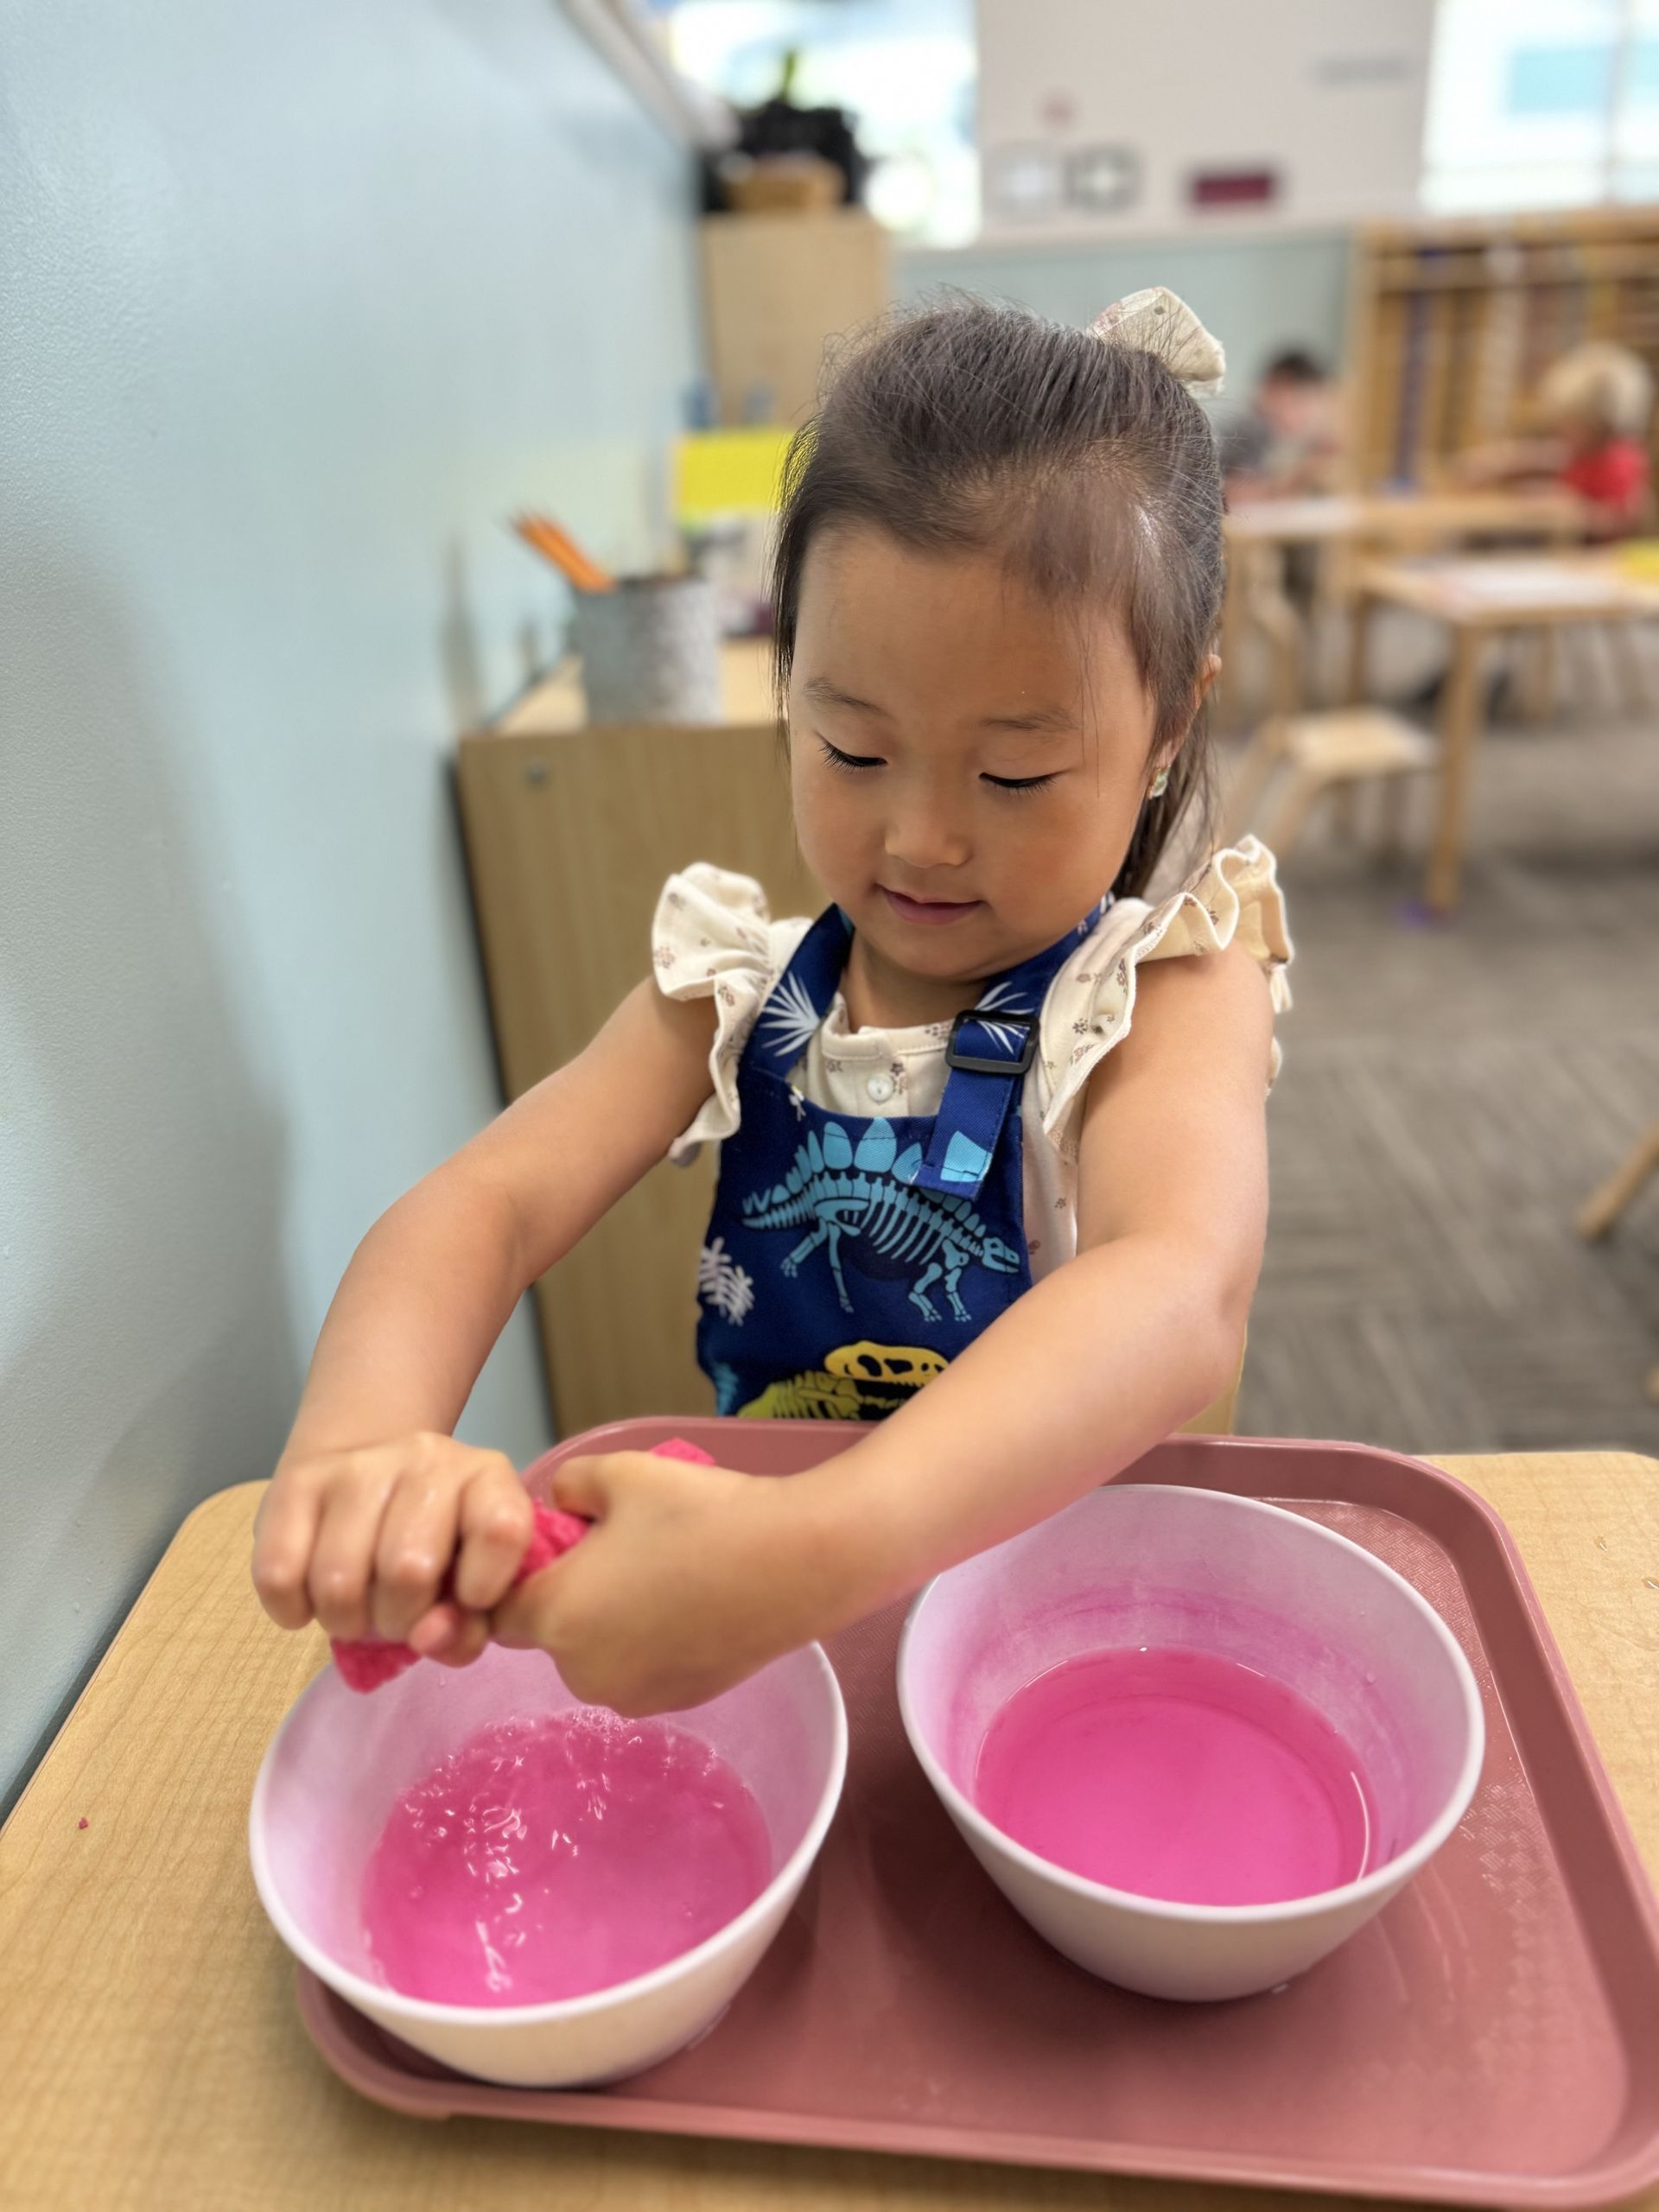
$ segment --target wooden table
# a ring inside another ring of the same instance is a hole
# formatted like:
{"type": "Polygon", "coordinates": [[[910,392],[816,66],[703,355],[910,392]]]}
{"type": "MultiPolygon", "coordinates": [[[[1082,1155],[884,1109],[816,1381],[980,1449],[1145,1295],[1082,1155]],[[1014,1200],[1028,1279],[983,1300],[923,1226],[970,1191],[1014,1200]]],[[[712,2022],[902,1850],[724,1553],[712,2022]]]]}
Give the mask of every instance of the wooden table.
{"type": "Polygon", "coordinates": [[[1566,547],[1583,540],[1588,510],[1574,495],[1553,487],[1533,491],[1471,490],[1322,495],[1243,502],[1223,518],[1230,575],[1221,645],[1224,685],[1239,662],[1242,640],[1249,626],[1249,587],[1268,563],[1270,583],[1281,581],[1285,555],[1295,547],[1313,547],[1321,554],[1316,588],[1316,612],[1347,605],[1353,596],[1355,562],[1368,555],[1421,553],[1478,539],[1506,539],[1566,547]]]}
{"type": "Polygon", "coordinates": [[[1389,604],[1425,615],[1446,626],[1451,639],[1450,661],[1441,695],[1438,812],[1425,883],[1426,904],[1442,914],[1456,907],[1465,842],[1469,783],[1475,749],[1484,721],[1480,677],[1488,645],[1497,634],[1554,631],[1564,626],[1591,623],[1623,626],[1634,620],[1659,613],[1659,583],[1624,570],[1613,553],[1584,552],[1544,556],[1491,556],[1447,561],[1374,563],[1360,571],[1354,616],[1348,698],[1357,705],[1365,698],[1370,618],[1376,606],[1389,604]]]}
{"type": "MultiPolygon", "coordinates": [[[[458,2120],[438,2124],[400,2118],[359,2099],[331,2075],[306,2039],[295,2009],[292,1967],[258,1908],[246,1860],[246,1812],[257,1763],[282,1714],[322,1660],[320,1636],[284,1637],[260,1614],[246,1577],[251,1517],[262,1486],[246,1484],[207,1500],[181,1530],[0,1837],[0,2202],[26,2212],[1015,2212],[1248,2210],[1251,2196],[1191,2185],[458,2120]]],[[[1653,1723],[1659,1691],[1659,1462],[1600,1452],[1444,1460],[1503,1512],[1526,1559],[1648,1864],[1659,1860],[1659,1764],[1653,1723]]],[[[1311,2201],[1255,2192],[1262,2208],[1311,2201]]]]}
{"type": "Polygon", "coordinates": [[[1583,534],[1587,509],[1573,494],[1553,488],[1533,492],[1434,491],[1259,499],[1241,503],[1224,517],[1224,531],[1230,546],[1313,544],[1356,540],[1372,546],[1428,546],[1459,538],[1509,537],[1573,543],[1583,534]]]}

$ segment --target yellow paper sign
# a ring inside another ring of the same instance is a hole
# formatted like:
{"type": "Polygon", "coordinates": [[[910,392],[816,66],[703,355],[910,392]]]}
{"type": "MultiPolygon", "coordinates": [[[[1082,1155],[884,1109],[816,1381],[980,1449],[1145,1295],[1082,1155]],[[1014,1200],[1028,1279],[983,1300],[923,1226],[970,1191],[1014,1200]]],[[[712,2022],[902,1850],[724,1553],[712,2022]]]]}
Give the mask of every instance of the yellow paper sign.
{"type": "Polygon", "coordinates": [[[689,435],[677,441],[675,450],[675,512],[681,525],[693,528],[721,516],[768,515],[777,511],[782,463],[791,434],[787,429],[767,425],[721,429],[689,435]]]}

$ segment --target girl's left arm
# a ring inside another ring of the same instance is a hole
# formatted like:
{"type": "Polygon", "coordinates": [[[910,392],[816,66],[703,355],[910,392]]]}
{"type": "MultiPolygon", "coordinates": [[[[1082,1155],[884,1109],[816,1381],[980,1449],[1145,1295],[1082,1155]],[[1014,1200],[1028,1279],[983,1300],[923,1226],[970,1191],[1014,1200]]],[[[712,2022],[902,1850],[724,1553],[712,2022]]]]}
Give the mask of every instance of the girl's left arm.
{"type": "Polygon", "coordinates": [[[510,1599],[496,1623],[505,1640],[544,1645],[578,1694],[632,1712],[668,1709],[712,1695],[783,1650],[833,1630],[944,1568],[1052,1513],[1132,1461],[1229,1388],[1240,1362],[1267,1223],[1265,1106],[1272,1037],[1268,988],[1255,960],[1239,946],[1141,965],[1132,1032],[1103,1058],[1089,1087],[1081,1142],[1078,1253],[1010,1307],[910,1404],[820,1469],[777,1483],[624,1453],[567,1464],[556,1487],[559,1503],[604,1523],[574,1554],[510,1599]]]}
{"type": "Polygon", "coordinates": [[[1264,1241],[1267,1215],[1266,1109],[1272,1015],[1264,976],[1247,951],[1235,948],[1141,966],[1132,1033],[1102,1061],[1089,1086],[1081,1144],[1077,1255],[1023,1296],[933,1383],[849,1459],[912,1580],[918,1580],[1057,1510],[1141,1454],[1226,1390],[1238,1370],[1264,1241]]]}

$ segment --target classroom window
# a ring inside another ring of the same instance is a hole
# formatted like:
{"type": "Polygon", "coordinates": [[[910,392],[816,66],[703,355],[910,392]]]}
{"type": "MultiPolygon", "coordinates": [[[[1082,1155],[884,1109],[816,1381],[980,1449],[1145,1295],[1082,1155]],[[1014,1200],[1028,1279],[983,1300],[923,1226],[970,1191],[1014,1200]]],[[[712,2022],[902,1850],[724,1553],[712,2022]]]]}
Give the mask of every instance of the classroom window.
{"type": "Polygon", "coordinates": [[[1611,95],[1616,47],[1611,38],[1581,46],[1539,46],[1517,48],[1510,55],[1505,107],[1511,116],[1576,114],[1598,117],[1605,111],[1611,95]]]}
{"type": "Polygon", "coordinates": [[[1425,140],[1423,201],[1437,212],[1475,212],[1649,200],[1659,188],[1659,0],[1440,0],[1436,20],[1425,140]]]}
{"type": "Polygon", "coordinates": [[[978,232],[979,204],[975,121],[977,60],[973,0],[658,0],[674,63],[684,74],[741,106],[755,105],[776,91],[785,55],[799,54],[793,96],[804,105],[842,105],[855,119],[861,145],[874,165],[866,195],[872,212],[901,236],[920,245],[965,244],[978,232]]]}

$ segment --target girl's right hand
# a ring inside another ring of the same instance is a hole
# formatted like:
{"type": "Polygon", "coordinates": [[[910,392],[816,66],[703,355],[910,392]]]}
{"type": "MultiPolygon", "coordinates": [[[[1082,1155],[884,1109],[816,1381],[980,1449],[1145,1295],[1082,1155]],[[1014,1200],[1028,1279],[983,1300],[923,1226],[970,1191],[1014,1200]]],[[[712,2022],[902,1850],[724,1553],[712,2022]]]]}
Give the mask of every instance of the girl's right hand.
{"type": "Polygon", "coordinates": [[[532,1503],[512,1462],[501,1453],[470,1447],[443,1433],[421,1433],[381,1445],[344,1451],[286,1453],[257,1516],[253,1581],[265,1609],[281,1626],[298,1630],[315,1618],[332,1637],[405,1641],[448,1664],[465,1664],[479,1655],[488,1637],[488,1611],[505,1597],[533,1533],[532,1503]]]}

